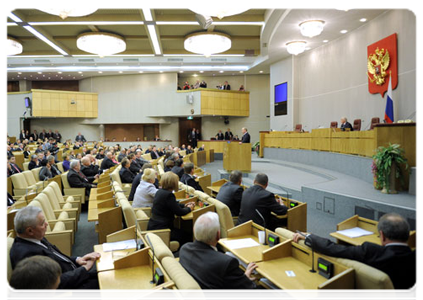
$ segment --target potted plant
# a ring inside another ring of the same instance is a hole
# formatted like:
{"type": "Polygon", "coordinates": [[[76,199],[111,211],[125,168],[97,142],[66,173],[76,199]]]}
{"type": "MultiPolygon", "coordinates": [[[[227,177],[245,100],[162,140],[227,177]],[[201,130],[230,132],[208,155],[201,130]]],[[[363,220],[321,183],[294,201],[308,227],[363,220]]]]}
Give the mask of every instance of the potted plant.
{"type": "Polygon", "coordinates": [[[376,150],[376,154],[373,156],[374,162],[372,165],[372,171],[376,178],[376,188],[382,188],[382,193],[389,193],[393,194],[396,193],[395,188],[395,181],[397,177],[403,186],[404,180],[403,174],[401,169],[401,165],[405,164],[405,169],[408,169],[408,165],[407,160],[404,155],[404,151],[399,144],[390,144],[386,147],[381,146],[376,150]]]}

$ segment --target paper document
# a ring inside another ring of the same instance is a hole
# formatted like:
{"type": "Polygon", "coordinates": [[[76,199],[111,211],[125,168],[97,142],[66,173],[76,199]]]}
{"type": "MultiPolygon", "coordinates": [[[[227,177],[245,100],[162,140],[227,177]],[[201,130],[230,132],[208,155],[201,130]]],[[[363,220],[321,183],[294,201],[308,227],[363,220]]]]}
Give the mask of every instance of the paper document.
{"type": "Polygon", "coordinates": [[[233,249],[245,248],[258,246],[261,245],[251,238],[243,238],[245,239],[229,240],[222,241],[228,248],[233,249]]]}
{"type": "Polygon", "coordinates": [[[112,251],[119,250],[131,249],[136,248],[136,243],[135,239],[130,239],[132,240],[128,240],[110,243],[104,243],[103,246],[103,251],[106,252],[112,251]]]}
{"type": "Polygon", "coordinates": [[[358,227],[354,227],[356,228],[345,229],[345,230],[338,231],[336,232],[351,238],[355,238],[363,236],[370,235],[374,234],[374,232],[368,231],[358,227]]]}

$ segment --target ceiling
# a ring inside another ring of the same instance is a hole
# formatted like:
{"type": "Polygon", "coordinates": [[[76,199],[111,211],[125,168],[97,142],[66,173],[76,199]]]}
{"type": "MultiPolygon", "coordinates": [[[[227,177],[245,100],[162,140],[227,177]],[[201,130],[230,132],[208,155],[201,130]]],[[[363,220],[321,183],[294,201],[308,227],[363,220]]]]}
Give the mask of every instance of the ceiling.
{"type": "Polygon", "coordinates": [[[202,28],[196,20],[194,11],[186,9],[151,9],[153,21],[146,21],[143,9],[99,9],[91,15],[83,17],[70,17],[64,20],[57,16],[51,15],[35,9],[18,9],[11,12],[21,20],[17,22],[8,17],[7,34],[23,44],[23,54],[8,57],[8,80],[78,80],[93,76],[105,76],[109,75],[168,72],[183,72],[183,76],[191,76],[200,72],[208,76],[234,74],[268,74],[270,64],[290,56],[284,44],[293,40],[305,40],[309,49],[313,49],[335,40],[364,25],[386,11],[384,10],[347,10],[267,9],[251,9],[241,14],[220,19],[214,17],[212,25],[206,30],[202,28]],[[103,57],[83,52],[76,47],[76,37],[82,33],[95,31],[109,32],[120,35],[125,39],[127,46],[125,51],[116,55],[103,57]],[[226,33],[231,36],[232,46],[227,52],[207,57],[192,54],[184,49],[184,38],[189,34],[200,31],[214,31],[226,33]],[[325,26],[322,34],[313,38],[302,37],[298,26],[301,22],[314,19],[325,20],[325,26]],[[69,55],[63,55],[22,26],[28,25],[43,35],[52,43],[69,55]],[[156,31],[154,37],[148,29],[148,25],[153,25],[156,31]],[[159,45],[159,54],[154,47],[156,37],[159,45]],[[343,34],[340,30],[348,30],[343,34]]]}

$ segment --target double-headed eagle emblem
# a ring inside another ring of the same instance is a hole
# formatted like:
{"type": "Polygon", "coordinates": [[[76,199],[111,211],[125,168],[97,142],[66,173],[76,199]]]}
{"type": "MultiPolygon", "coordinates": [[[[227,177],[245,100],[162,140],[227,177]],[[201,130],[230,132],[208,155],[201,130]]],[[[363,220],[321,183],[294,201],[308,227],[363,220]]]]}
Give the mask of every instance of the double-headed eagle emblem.
{"type": "Polygon", "coordinates": [[[390,62],[390,58],[388,50],[382,48],[380,51],[378,47],[373,54],[369,55],[368,60],[368,75],[369,79],[372,83],[376,83],[376,85],[383,85],[385,82],[385,77],[389,74],[385,71],[388,69],[390,62]]]}

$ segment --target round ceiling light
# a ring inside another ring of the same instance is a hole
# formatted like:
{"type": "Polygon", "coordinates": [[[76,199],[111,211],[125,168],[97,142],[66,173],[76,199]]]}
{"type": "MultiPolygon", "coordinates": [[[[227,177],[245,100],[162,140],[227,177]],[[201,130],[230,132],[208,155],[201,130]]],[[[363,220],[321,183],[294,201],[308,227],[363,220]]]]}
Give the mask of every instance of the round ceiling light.
{"type": "Polygon", "coordinates": [[[320,35],[323,30],[323,29],[325,22],[321,20],[309,20],[311,21],[306,21],[299,24],[301,32],[302,35],[311,38],[315,36],[320,35]]]}
{"type": "Polygon", "coordinates": [[[214,32],[203,32],[199,33],[196,33],[186,36],[184,43],[184,48],[188,51],[195,53],[204,55],[207,57],[212,54],[225,52],[231,48],[231,41],[230,36],[222,33],[214,32]]]}
{"type": "Polygon", "coordinates": [[[10,37],[7,37],[7,55],[16,55],[22,53],[23,49],[23,47],[21,43],[14,39],[10,37]]]}
{"type": "Polygon", "coordinates": [[[286,44],[288,53],[295,55],[297,55],[304,52],[306,47],[306,42],[304,41],[293,41],[286,44]]]}
{"type": "Polygon", "coordinates": [[[215,8],[207,7],[209,8],[190,9],[193,11],[198,14],[207,16],[216,17],[220,19],[224,17],[240,14],[248,10],[249,9],[237,9],[225,8],[213,7],[215,8]]]}
{"type": "Polygon", "coordinates": [[[90,32],[81,34],[77,38],[77,47],[81,50],[101,56],[111,55],[122,52],[126,50],[126,45],[125,40],[121,37],[117,35],[109,33],[99,32],[90,32]]]}
{"type": "Polygon", "coordinates": [[[38,9],[46,13],[59,16],[63,19],[65,19],[68,17],[79,17],[89,15],[97,11],[97,8],[93,9],[94,8],[85,8],[82,7],[78,8],[54,8],[38,9]]]}

